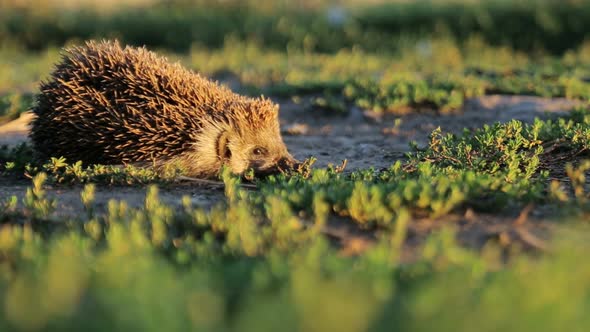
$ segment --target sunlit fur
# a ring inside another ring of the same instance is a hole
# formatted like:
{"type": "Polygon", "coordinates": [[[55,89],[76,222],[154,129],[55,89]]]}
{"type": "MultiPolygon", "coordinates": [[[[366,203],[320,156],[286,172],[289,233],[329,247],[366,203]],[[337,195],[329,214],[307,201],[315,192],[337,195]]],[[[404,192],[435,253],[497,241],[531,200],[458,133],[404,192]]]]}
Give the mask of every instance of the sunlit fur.
{"type": "Polygon", "coordinates": [[[48,81],[42,83],[33,110],[37,117],[32,123],[31,138],[38,156],[46,159],[52,156],[64,156],[70,161],[82,160],[87,163],[118,164],[123,163],[150,163],[157,166],[173,164],[180,166],[188,175],[202,177],[216,176],[222,164],[227,164],[236,173],[241,173],[252,166],[258,173],[275,172],[279,165],[291,166],[296,162],[287,151],[280,134],[278,119],[278,106],[267,99],[241,96],[205,78],[143,48],[121,47],[118,42],[107,41],[97,42],[90,41],[83,46],[66,49],[48,81]],[[226,136],[231,158],[219,154],[219,139],[222,134],[226,136]],[[254,157],[252,150],[260,146],[269,154],[254,157]]]}

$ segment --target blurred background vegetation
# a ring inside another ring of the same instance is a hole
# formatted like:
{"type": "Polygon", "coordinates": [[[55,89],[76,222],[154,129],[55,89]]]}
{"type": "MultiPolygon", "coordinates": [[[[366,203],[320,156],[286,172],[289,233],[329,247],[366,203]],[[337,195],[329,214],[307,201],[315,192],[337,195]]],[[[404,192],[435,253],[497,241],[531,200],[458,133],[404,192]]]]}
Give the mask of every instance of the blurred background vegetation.
{"type": "MultiPolygon", "coordinates": [[[[548,185],[548,173],[541,171],[543,148],[558,142],[556,150],[574,153],[589,150],[590,116],[583,110],[567,118],[525,125],[517,121],[469,132],[459,138],[434,132],[429,147],[412,155],[408,164],[396,163],[386,171],[363,170],[347,175],[328,169],[315,170],[309,178],[272,178],[251,192],[238,187],[239,180],[225,173],[225,200],[209,211],[191,204],[190,196],[183,198],[183,208],[177,210],[160,202],[156,187],[148,188],[144,207],[132,208],[120,201],[110,201],[103,214],[95,212],[93,184],[80,189],[85,215],[63,220],[53,215],[59,203],[47,196],[42,183],[141,183],[154,181],[155,174],[68,165],[58,158],[43,166],[23,200],[0,196],[0,330],[5,331],[284,331],[553,331],[560,330],[585,331],[590,328],[590,264],[582,258],[589,248],[587,217],[590,206],[584,175],[590,164],[567,168],[574,192],[548,185]],[[499,211],[511,204],[520,208],[532,202],[569,212],[548,253],[524,252],[517,246],[501,246],[503,232],[477,251],[455,241],[456,224],[451,221],[440,227],[407,260],[404,243],[412,217],[437,218],[468,208],[499,211]],[[355,257],[342,254],[322,229],[329,218],[337,215],[360,229],[374,231],[375,245],[355,257]]],[[[46,78],[62,47],[93,38],[117,38],[124,44],[144,45],[205,74],[224,81],[240,92],[284,99],[310,93],[317,107],[342,114],[353,105],[362,109],[400,114],[428,108],[444,113],[458,111],[466,98],[493,93],[520,94],[590,100],[590,0],[440,0],[420,1],[304,0],[300,1],[208,0],[29,0],[0,0],[0,123],[14,119],[29,108],[39,80],[46,78]]],[[[15,151],[0,150],[2,181],[23,173],[31,151],[23,147],[15,151]]]]}
{"type": "Polygon", "coordinates": [[[544,51],[553,54],[561,54],[583,42],[590,27],[590,7],[586,0],[527,0],[515,2],[506,0],[458,1],[425,0],[419,1],[341,1],[314,0],[292,1],[282,0],[262,2],[249,0],[160,0],[94,1],[3,0],[0,4],[0,40],[17,44],[29,50],[39,50],[62,45],[67,41],[101,37],[118,38],[125,43],[170,49],[176,51],[186,51],[196,44],[216,49],[223,46],[228,37],[241,41],[255,42],[262,47],[281,50],[294,49],[323,52],[335,52],[343,48],[357,47],[368,52],[400,52],[399,40],[438,37],[449,38],[463,43],[476,35],[490,45],[507,47],[526,52],[544,51]]]}
{"type": "Polygon", "coordinates": [[[125,44],[144,45],[205,74],[229,83],[241,93],[283,96],[312,93],[321,96],[314,105],[341,112],[343,102],[378,112],[406,113],[419,108],[432,108],[443,113],[459,110],[465,98],[491,93],[520,94],[587,99],[590,91],[590,45],[587,41],[587,33],[590,29],[590,0],[461,1],[440,0],[402,1],[307,0],[301,1],[178,0],[92,1],[21,1],[1,0],[0,5],[0,94],[35,91],[37,81],[47,76],[62,47],[89,39],[116,38],[125,44]]]}

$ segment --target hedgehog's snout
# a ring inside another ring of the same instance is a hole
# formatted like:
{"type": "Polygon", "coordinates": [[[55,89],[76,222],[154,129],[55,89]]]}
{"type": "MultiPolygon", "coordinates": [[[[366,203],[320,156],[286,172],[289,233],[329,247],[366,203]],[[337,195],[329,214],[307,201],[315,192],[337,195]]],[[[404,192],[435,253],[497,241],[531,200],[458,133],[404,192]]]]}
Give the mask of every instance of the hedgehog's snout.
{"type": "Polygon", "coordinates": [[[293,170],[297,170],[301,165],[301,163],[289,155],[288,157],[284,157],[280,159],[277,163],[277,167],[280,172],[284,172],[293,170]]]}
{"type": "Polygon", "coordinates": [[[280,158],[276,163],[275,165],[276,173],[285,173],[298,172],[303,164],[289,155],[290,156],[280,158]]]}
{"type": "Polygon", "coordinates": [[[257,177],[262,177],[275,174],[282,173],[287,173],[291,171],[297,170],[301,163],[289,155],[290,156],[282,157],[280,158],[268,166],[257,165],[255,162],[250,165],[254,170],[257,177]]]}

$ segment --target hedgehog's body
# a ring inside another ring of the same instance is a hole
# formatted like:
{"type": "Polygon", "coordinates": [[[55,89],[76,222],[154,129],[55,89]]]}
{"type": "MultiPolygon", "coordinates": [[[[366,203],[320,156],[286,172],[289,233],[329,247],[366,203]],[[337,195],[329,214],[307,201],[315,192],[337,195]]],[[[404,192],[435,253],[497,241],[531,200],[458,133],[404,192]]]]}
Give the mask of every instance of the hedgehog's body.
{"type": "Polygon", "coordinates": [[[295,163],[287,151],[280,135],[278,120],[278,107],[268,100],[243,97],[176,64],[172,64],[143,48],[122,48],[115,42],[88,42],[85,46],[67,50],[48,81],[42,84],[34,110],[36,118],[32,123],[31,138],[35,149],[41,158],[64,156],[68,161],[109,164],[148,162],[157,165],[177,164],[192,176],[208,177],[216,175],[223,163],[228,164],[236,174],[251,168],[262,172],[275,170],[278,166],[295,163]]]}

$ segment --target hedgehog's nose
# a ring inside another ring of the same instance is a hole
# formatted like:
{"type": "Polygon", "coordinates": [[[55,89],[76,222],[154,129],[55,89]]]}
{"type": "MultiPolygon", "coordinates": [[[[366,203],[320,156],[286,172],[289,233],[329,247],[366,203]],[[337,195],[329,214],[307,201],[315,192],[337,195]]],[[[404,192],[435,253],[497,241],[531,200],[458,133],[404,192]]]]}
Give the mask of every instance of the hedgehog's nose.
{"type": "Polygon", "coordinates": [[[289,156],[285,157],[281,157],[281,158],[273,162],[271,166],[264,168],[259,167],[261,166],[251,165],[251,167],[255,169],[255,174],[258,178],[280,173],[287,174],[295,171],[296,173],[303,164],[298,161],[289,155],[289,156]]]}
{"type": "Polygon", "coordinates": [[[277,167],[278,167],[280,171],[286,171],[297,170],[302,164],[291,156],[287,157],[284,157],[280,159],[277,163],[277,167]]]}

